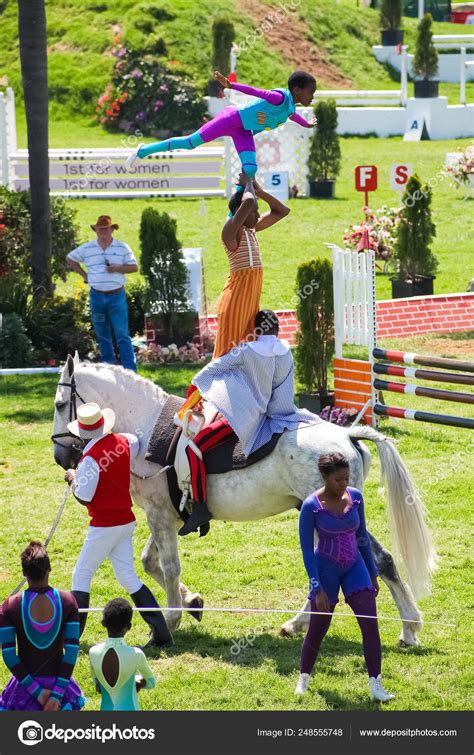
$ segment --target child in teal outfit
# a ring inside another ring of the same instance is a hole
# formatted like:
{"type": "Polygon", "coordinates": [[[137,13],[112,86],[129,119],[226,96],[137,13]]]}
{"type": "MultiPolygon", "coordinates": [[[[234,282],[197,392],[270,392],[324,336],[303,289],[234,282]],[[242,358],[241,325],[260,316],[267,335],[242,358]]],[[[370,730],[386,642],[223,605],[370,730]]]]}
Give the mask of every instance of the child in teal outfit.
{"type": "Polygon", "coordinates": [[[125,599],[117,598],[108,602],[104,608],[102,624],[107,630],[108,636],[105,641],[92,647],[89,652],[91,671],[97,690],[102,696],[101,710],[109,711],[116,710],[141,710],[137,694],[142,688],[151,689],[155,687],[155,677],[142,650],[136,647],[128,646],[124,638],[131,625],[133,613],[131,606],[125,599]]]}
{"type": "Polygon", "coordinates": [[[148,145],[139,144],[126,161],[128,169],[133,168],[137,161],[155,153],[179,149],[191,150],[203,144],[225,136],[231,137],[241,160],[243,171],[249,179],[253,179],[257,171],[256,153],[254,134],[277,127],[290,120],[306,128],[313,128],[316,124],[315,118],[308,122],[296,112],[296,104],[300,103],[306,107],[310,106],[316,89],[316,79],[310,74],[303,71],[296,71],[289,77],[287,88],[268,90],[259,89],[230,81],[216,70],[215,77],[224,86],[259,99],[243,107],[231,106],[226,107],[212,120],[190,135],[171,138],[148,145]]]}

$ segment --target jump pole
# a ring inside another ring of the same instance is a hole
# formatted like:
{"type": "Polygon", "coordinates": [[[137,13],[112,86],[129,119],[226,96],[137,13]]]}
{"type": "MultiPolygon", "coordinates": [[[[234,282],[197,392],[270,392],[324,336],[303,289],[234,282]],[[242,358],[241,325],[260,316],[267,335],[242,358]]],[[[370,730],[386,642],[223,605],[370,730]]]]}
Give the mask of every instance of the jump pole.
{"type": "Polygon", "coordinates": [[[441,371],[417,369],[412,367],[405,367],[394,365],[374,363],[373,368],[374,373],[408,378],[415,378],[430,381],[467,385],[474,385],[474,376],[467,374],[458,374],[441,371]]]}
{"type": "Polygon", "coordinates": [[[474,394],[463,393],[461,392],[424,387],[413,384],[408,384],[391,381],[387,381],[376,378],[374,380],[374,387],[379,390],[415,395],[442,400],[451,401],[461,403],[474,404],[474,394]]]}
{"type": "Polygon", "coordinates": [[[416,410],[400,408],[400,407],[390,407],[379,404],[375,404],[373,408],[374,414],[381,416],[392,417],[431,423],[461,428],[474,429],[474,419],[458,417],[450,415],[437,414],[416,410]]]}
{"type": "Polygon", "coordinates": [[[388,361],[402,363],[410,365],[418,365],[438,368],[438,367],[474,373],[474,362],[464,362],[452,359],[433,356],[429,356],[408,352],[403,352],[392,350],[386,350],[379,348],[373,348],[373,355],[375,359],[384,359],[388,361]]]}
{"type": "Polygon", "coordinates": [[[402,418],[450,426],[474,429],[474,419],[383,405],[377,402],[376,390],[414,395],[474,405],[474,394],[420,386],[413,384],[379,379],[377,375],[384,375],[438,382],[474,386],[474,363],[434,356],[377,348],[377,337],[375,307],[375,267],[373,263],[373,252],[359,254],[345,251],[333,244],[325,244],[332,250],[333,258],[334,317],[335,323],[335,359],[334,363],[336,404],[340,406],[356,406],[359,411],[354,425],[370,410],[372,411],[372,426],[376,425],[376,419],[381,416],[402,418]],[[344,359],[342,349],[344,344],[368,345],[368,361],[344,359]],[[437,368],[442,369],[421,369],[417,366],[437,368]],[[376,360],[384,360],[389,363],[381,363],[376,360]]]}

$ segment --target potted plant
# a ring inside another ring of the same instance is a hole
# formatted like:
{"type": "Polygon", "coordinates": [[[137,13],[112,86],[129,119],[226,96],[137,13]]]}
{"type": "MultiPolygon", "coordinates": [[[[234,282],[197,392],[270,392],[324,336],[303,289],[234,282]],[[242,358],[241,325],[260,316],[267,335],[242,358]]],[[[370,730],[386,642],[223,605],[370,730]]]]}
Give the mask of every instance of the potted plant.
{"type": "Polygon", "coordinates": [[[340,170],[341,152],[337,132],[338,118],[335,100],[330,99],[319,101],[313,109],[317,119],[317,125],[311,139],[308,166],[308,175],[311,197],[328,198],[333,198],[336,178],[340,170]]]}
{"type": "Polygon", "coordinates": [[[414,94],[415,98],[427,98],[438,97],[438,91],[439,81],[432,79],[438,73],[438,54],[434,46],[432,39],[433,35],[431,30],[432,22],[432,15],[428,13],[419,21],[418,28],[415,55],[413,61],[413,73],[418,77],[414,82],[414,94]]]}
{"type": "MultiPolygon", "coordinates": [[[[213,47],[213,57],[212,61],[213,71],[217,70],[225,76],[229,74],[231,66],[230,60],[232,45],[235,38],[235,30],[232,22],[225,18],[218,18],[214,20],[212,27],[213,47]]],[[[208,95],[214,97],[223,97],[223,86],[214,78],[208,81],[208,95]]]]}
{"type": "Polygon", "coordinates": [[[382,29],[381,34],[383,46],[396,46],[403,43],[404,33],[401,29],[402,19],[402,7],[401,0],[382,0],[380,12],[380,22],[382,29]]]}
{"type": "Polygon", "coordinates": [[[393,259],[393,253],[396,237],[396,229],[399,221],[400,209],[383,206],[374,212],[367,207],[363,207],[364,218],[361,223],[352,224],[344,231],[343,240],[346,248],[352,251],[362,251],[366,249],[372,249],[375,254],[376,266],[382,269],[384,273],[394,272],[396,263],[393,259]]]}
{"type": "Polygon", "coordinates": [[[432,190],[427,184],[423,185],[419,176],[415,174],[410,177],[403,195],[403,204],[397,229],[394,253],[398,264],[398,272],[396,277],[392,278],[392,298],[400,298],[433,294],[433,282],[438,265],[437,260],[430,249],[430,243],[436,234],[436,229],[431,217],[431,210],[432,190]]]}
{"type": "Polygon", "coordinates": [[[447,170],[454,180],[457,188],[462,185],[474,188],[474,146],[468,146],[464,149],[460,149],[457,153],[452,155],[447,170]]]}
{"type": "Polygon", "coordinates": [[[304,388],[304,392],[299,395],[299,406],[318,414],[325,407],[334,403],[334,394],[328,390],[328,369],[334,353],[334,314],[332,264],[327,260],[317,259],[302,264],[298,267],[296,284],[298,297],[297,314],[299,328],[296,338],[296,355],[297,375],[304,388]]]}

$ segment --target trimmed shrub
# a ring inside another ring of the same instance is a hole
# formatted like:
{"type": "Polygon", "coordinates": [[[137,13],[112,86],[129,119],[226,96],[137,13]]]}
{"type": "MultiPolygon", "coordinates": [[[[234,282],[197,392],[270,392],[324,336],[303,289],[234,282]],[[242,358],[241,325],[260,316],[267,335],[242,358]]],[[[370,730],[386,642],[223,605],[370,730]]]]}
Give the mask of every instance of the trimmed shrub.
{"type": "Polygon", "coordinates": [[[334,354],[334,322],[332,265],[328,260],[318,259],[301,264],[297,271],[296,288],[298,297],[297,316],[300,326],[296,338],[297,345],[296,352],[297,375],[308,394],[316,392],[323,396],[328,394],[328,369],[334,354]]]}
{"type": "Polygon", "coordinates": [[[161,213],[150,207],[144,210],[141,217],[140,232],[141,254],[141,271],[147,280],[150,293],[150,301],[153,311],[162,315],[165,332],[168,338],[173,338],[174,328],[177,318],[177,313],[190,310],[188,299],[188,274],[181,250],[181,245],[176,236],[177,228],[176,221],[166,213],[161,213]]]}
{"type": "Polygon", "coordinates": [[[341,152],[337,130],[338,119],[335,99],[320,100],[313,109],[318,122],[311,139],[308,167],[310,180],[322,180],[335,179],[339,173],[340,169],[341,152]]]}
{"type": "Polygon", "coordinates": [[[218,70],[226,77],[230,71],[230,57],[232,45],[235,38],[235,31],[233,23],[229,20],[225,18],[218,18],[214,20],[212,27],[213,53],[212,66],[214,70],[218,70]]]}
{"type": "Polygon", "coordinates": [[[402,5],[401,0],[382,0],[380,12],[380,24],[382,29],[387,30],[395,29],[396,30],[401,29],[402,19],[402,5]]]}
{"type": "MultiPolygon", "coordinates": [[[[4,187],[0,187],[0,204],[2,210],[4,229],[1,239],[0,248],[0,267],[3,274],[29,284],[31,279],[31,196],[29,191],[10,191],[4,187]]],[[[61,198],[52,196],[51,203],[52,254],[51,267],[53,276],[66,280],[67,271],[66,256],[72,249],[79,245],[79,228],[75,221],[76,211],[61,198]]]]}
{"type": "Polygon", "coordinates": [[[427,276],[435,273],[438,266],[437,259],[431,251],[429,246],[431,241],[436,235],[436,227],[432,221],[431,212],[432,190],[428,184],[424,185],[417,174],[413,174],[408,181],[403,197],[403,206],[397,228],[395,248],[395,256],[399,264],[398,276],[399,280],[414,280],[416,276],[422,275],[427,276]]]}
{"type": "Polygon", "coordinates": [[[31,367],[34,363],[34,353],[31,341],[28,337],[25,327],[20,316],[14,312],[10,312],[1,316],[0,339],[0,366],[4,368],[14,368],[31,367]]]}
{"type": "Polygon", "coordinates": [[[82,287],[74,297],[54,296],[50,299],[32,303],[28,310],[25,322],[26,329],[35,349],[39,361],[48,361],[52,358],[62,360],[77,349],[83,358],[94,355],[96,348],[90,315],[88,292],[82,287]]]}
{"type": "Polygon", "coordinates": [[[145,327],[145,315],[147,311],[150,294],[148,286],[145,282],[136,279],[127,285],[126,289],[128,308],[128,313],[129,331],[132,337],[138,334],[143,335],[145,327]]]}
{"type": "Polygon", "coordinates": [[[413,72],[418,76],[426,80],[435,76],[438,71],[438,53],[432,41],[433,34],[431,30],[432,24],[432,15],[428,13],[419,21],[417,35],[415,55],[413,61],[413,72]]]}

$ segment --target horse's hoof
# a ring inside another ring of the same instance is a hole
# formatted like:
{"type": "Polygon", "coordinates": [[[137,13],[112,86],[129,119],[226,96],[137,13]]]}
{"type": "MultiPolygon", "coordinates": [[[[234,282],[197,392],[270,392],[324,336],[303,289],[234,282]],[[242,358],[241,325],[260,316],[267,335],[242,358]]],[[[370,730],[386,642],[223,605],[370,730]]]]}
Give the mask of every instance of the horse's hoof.
{"type": "Polygon", "coordinates": [[[192,600],[190,602],[188,606],[197,610],[192,610],[188,611],[189,615],[193,617],[196,621],[201,622],[203,615],[202,609],[204,605],[204,601],[201,596],[197,596],[192,600]]]}
{"type": "Polygon", "coordinates": [[[420,642],[416,636],[415,635],[411,641],[407,641],[406,639],[400,638],[399,641],[399,647],[401,648],[420,647],[421,643],[420,642]]]}
{"type": "Polygon", "coordinates": [[[285,624],[281,628],[279,632],[279,636],[282,637],[287,638],[291,638],[295,637],[297,633],[296,632],[293,628],[285,624]]]}

